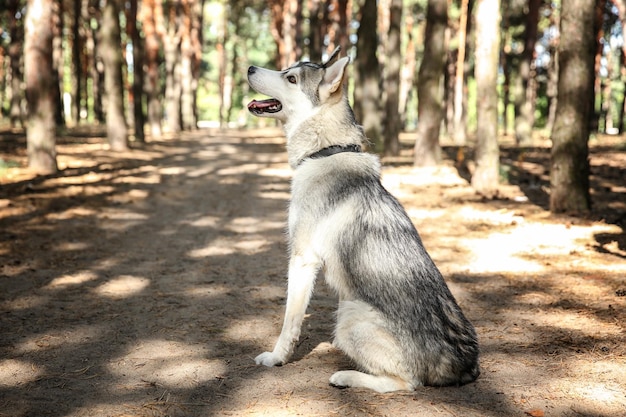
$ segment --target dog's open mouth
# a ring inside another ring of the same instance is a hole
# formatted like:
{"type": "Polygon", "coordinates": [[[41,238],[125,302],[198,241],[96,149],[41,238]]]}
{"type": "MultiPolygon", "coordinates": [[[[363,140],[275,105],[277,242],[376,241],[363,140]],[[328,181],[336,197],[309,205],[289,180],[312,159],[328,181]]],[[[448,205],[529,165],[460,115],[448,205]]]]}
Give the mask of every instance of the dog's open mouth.
{"type": "Polygon", "coordinates": [[[274,113],[279,112],[282,108],[282,104],[278,100],[271,98],[273,99],[259,100],[252,100],[247,106],[249,111],[254,114],[259,115],[266,113],[274,113]]]}

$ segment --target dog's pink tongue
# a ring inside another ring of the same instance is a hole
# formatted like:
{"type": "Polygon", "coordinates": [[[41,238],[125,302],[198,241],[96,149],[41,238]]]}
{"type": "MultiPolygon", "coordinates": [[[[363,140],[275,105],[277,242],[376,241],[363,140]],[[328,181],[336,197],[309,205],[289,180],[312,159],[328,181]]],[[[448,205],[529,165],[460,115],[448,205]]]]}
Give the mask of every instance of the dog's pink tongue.
{"type": "Polygon", "coordinates": [[[259,100],[261,101],[256,100],[252,100],[248,105],[248,109],[266,109],[274,105],[276,105],[276,100],[270,99],[268,100],[259,100]]]}

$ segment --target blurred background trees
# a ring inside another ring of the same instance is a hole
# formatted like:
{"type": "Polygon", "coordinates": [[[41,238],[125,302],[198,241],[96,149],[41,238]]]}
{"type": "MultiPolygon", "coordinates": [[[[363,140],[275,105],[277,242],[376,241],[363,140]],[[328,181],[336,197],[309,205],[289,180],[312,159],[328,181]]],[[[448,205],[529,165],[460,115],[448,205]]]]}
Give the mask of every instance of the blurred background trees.
{"type": "MultiPolygon", "coordinates": [[[[483,19],[478,15],[485,0],[239,0],[6,0],[0,3],[0,122],[17,129],[28,127],[30,166],[43,172],[54,172],[54,139],[64,128],[88,124],[106,124],[111,150],[120,150],[137,143],[201,126],[240,127],[269,122],[248,117],[245,105],[252,95],[245,78],[248,65],[283,68],[299,60],[320,61],[339,44],[353,60],[348,95],[375,151],[394,158],[402,149],[398,132],[417,131],[413,155],[416,166],[440,163],[442,142],[476,150],[476,169],[480,171],[482,157],[488,154],[490,174],[473,177],[472,183],[486,194],[495,194],[493,186],[481,185],[481,178],[497,176],[498,141],[509,137],[519,146],[530,146],[538,135],[566,144],[573,134],[568,117],[577,119],[575,146],[561,146],[553,154],[553,167],[578,166],[586,157],[588,137],[594,133],[621,134],[624,126],[626,58],[623,34],[626,0],[515,0],[489,3],[491,9],[483,19]],[[584,64],[573,71],[572,46],[559,35],[566,30],[576,31],[584,40],[584,64]],[[566,92],[588,86],[589,94],[583,98],[566,92]],[[570,11],[593,10],[593,19],[570,11]],[[480,52],[491,42],[488,57],[480,52]],[[581,110],[576,114],[563,110],[568,107],[581,110]]],[[[587,188],[585,168],[564,171],[553,179],[567,190],[553,197],[563,200],[574,183],[587,188]]],[[[553,211],[589,210],[588,198],[577,198],[577,203],[554,202],[553,211]]]]}

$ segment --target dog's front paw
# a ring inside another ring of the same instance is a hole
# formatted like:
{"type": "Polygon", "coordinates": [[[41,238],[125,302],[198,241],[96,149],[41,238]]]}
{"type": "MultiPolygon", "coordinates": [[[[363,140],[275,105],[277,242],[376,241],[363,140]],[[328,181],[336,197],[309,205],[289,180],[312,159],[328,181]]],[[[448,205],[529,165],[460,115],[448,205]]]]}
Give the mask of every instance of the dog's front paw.
{"type": "Polygon", "coordinates": [[[283,365],[284,361],[282,357],[272,352],[265,352],[255,357],[255,361],[257,365],[262,365],[270,367],[283,365]]]}
{"type": "Polygon", "coordinates": [[[353,386],[355,381],[354,380],[356,375],[358,375],[358,372],[352,371],[338,371],[331,376],[329,380],[329,384],[335,387],[341,388],[345,388],[353,386]]]}

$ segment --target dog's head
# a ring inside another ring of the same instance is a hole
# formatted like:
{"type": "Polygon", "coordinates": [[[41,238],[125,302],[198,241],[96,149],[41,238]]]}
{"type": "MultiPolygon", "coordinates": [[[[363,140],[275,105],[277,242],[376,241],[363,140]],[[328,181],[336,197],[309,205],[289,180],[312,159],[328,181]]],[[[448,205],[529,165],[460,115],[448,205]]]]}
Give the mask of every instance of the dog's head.
{"type": "Polygon", "coordinates": [[[319,64],[307,62],[298,63],[282,71],[275,71],[253,66],[248,68],[248,80],[251,87],[257,92],[272,97],[265,100],[254,100],[248,104],[248,110],[256,116],[274,118],[287,123],[294,120],[302,120],[315,114],[318,107],[334,98],[342,95],[342,86],[346,67],[349,62],[349,57],[338,59],[340,49],[338,46],[326,62],[319,64]]]}

